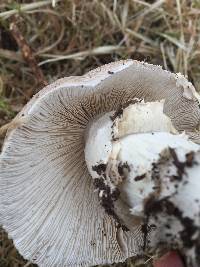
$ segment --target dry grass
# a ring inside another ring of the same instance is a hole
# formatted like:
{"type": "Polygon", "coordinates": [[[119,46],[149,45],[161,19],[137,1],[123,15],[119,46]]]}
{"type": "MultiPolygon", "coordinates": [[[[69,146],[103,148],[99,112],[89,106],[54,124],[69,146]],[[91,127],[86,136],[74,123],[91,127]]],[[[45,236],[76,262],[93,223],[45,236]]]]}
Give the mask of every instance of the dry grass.
{"type": "MultiPolygon", "coordinates": [[[[159,0],[155,1],[147,0],[61,0],[25,1],[1,0],[0,5],[0,126],[10,121],[13,116],[22,108],[39,86],[37,78],[30,67],[24,59],[22,53],[9,29],[14,16],[19,30],[32,48],[36,59],[41,67],[45,78],[49,83],[61,77],[71,75],[81,75],[88,70],[105,63],[123,58],[131,58],[141,60],[160,65],[174,72],[182,72],[192,81],[198,90],[200,90],[200,19],[200,0],[159,0]]],[[[0,267],[34,267],[30,263],[26,263],[17,253],[5,233],[1,230],[0,237],[0,267]]],[[[124,266],[134,266],[133,261],[128,261],[124,266]]]]}

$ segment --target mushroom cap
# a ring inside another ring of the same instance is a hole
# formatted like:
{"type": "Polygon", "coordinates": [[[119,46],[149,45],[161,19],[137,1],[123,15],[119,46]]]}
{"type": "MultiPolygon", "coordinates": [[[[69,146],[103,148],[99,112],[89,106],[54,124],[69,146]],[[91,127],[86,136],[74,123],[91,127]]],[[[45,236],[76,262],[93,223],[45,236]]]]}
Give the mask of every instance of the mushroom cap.
{"type": "Polygon", "coordinates": [[[94,186],[86,166],[84,156],[84,148],[88,125],[100,115],[117,109],[122,105],[136,98],[143,99],[147,102],[165,99],[164,111],[170,118],[176,130],[189,132],[194,141],[200,142],[199,129],[200,115],[199,105],[195,90],[191,84],[182,76],[165,71],[160,67],[137,61],[127,60],[109,64],[96,69],[80,77],[63,78],[46,87],[33,97],[13,121],[13,126],[8,131],[0,158],[0,222],[13,240],[16,247],[23,256],[42,267],[71,266],[86,266],[124,261],[128,257],[141,253],[143,241],[143,235],[137,226],[133,232],[120,232],[129,251],[124,253],[118,237],[118,231],[115,220],[108,215],[101,206],[98,200],[98,196],[94,191],[94,186]]]}

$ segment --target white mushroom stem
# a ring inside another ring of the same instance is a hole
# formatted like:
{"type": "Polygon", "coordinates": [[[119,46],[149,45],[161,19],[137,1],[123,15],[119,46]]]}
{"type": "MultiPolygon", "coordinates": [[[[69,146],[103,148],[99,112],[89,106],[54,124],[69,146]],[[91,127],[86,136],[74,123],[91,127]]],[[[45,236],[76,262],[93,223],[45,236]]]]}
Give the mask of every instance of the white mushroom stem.
{"type": "Polygon", "coordinates": [[[178,248],[187,256],[187,261],[194,262],[194,264],[200,260],[197,258],[200,240],[200,183],[199,179],[200,169],[200,146],[190,141],[185,133],[178,133],[167,116],[163,112],[164,101],[148,103],[137,101],[137,103],[131,104],[119,112],[106,114],[91,125],[88,134],[85,149],[85,157],[88,169],[97,187],[102,204],[110,214],[115,216],[119,223],[131,230],[137,221],[142,222],[144,229],[144,249],[155,251],[160,245],[178,248]]]}
{"type": "Polygon", "coordinates": [[[131,134],[142,133],[166,132],[173,133],[178,133],[172,124],[170,118],[166,116],[163,112],[164,106],[164,100],[159,101],[155,102],[144,103],[144,100],[135,99],[133,104],[128,105],[127,107],[116,112],[107,113],[89,125],[89,129],[87,132],[85,150],[85,158],[88,169],[92,177],[97,174],[92,170],[92,166],[93,166],[101,162],[106,164],[111,155],[111,153],[114,148],[116,143],[114,141],[131,134]]]}

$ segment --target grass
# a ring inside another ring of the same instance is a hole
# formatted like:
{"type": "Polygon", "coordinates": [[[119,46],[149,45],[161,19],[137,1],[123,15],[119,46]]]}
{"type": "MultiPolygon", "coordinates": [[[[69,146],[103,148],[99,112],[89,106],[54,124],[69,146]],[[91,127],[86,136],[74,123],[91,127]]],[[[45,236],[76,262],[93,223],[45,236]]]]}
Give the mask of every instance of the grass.
{"type": "MultiPolygon", "coordinates": [[[[18,46],[9,29],[14,17],[20,31],[33,50],[34,55],[48,83],[64,76],[75,75],[80,75],[91,69],[106,63],[120,59],[130,58],[145,61],[156,64],[162,65],[164,69],[168,69],[174,72],[180,72],[187,76],[199,91],[200,89],[200,4],[199,0],[160,0],[154,1],[148,0],[61,0],[25,1],[2,0],[0,4],[0,126],[10,121],[14,116],[32,96],[39,86],[33,71],[24,59],[21,50],[18,46]]],[[[25,261],[18,254],[2,229],[0,235],[0,267],[34,267],[25,261]]],[[[135,266],[134,262],[129,260],[124,266],[135,266]]]]}

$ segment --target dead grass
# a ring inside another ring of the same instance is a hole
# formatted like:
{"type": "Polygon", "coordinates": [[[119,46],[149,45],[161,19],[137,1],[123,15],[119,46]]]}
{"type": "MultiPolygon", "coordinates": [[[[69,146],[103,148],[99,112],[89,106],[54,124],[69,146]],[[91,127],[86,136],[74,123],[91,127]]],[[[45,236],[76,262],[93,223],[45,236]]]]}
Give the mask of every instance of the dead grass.
{"type": "MultiPolygon", "coordinates": [[[[159,0],[155,1],[131,0],[61,0],[25,1],[1,0],[0,5],[0,126],[10,121],[15,115],[31,97],[38,87],[38,82],[32,70],[22,56],[22,52],[19,48],[9,29],[14,15],[21,33],[32,48],[36,59],[44,74],[45,79],[50,83],[60,77],[72,75],[80,75],[97,66],[123,58],[131,58],[161,65],[166,69],[185,74],[194,84],[199,91],[200,89],[200,4],[199,0],[159,0]]],[[[25,262],[17,253],[5,233],[1,230],[0,237],[0,267],[33,267],[33,265],[25,262]]],[[[129,261],[123,266],[134,266],[133,261],[129,261]]]]}

